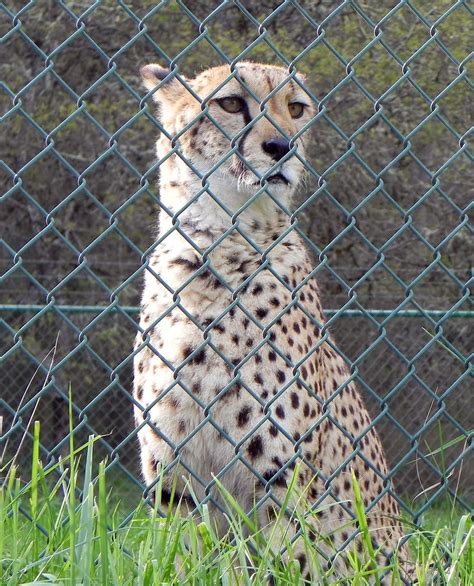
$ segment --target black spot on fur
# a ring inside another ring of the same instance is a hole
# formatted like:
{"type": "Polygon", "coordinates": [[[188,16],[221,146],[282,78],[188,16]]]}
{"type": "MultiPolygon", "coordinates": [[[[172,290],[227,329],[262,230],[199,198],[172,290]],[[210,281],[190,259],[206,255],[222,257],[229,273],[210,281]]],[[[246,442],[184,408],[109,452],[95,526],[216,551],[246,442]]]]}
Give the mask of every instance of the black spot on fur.
{"type": "Polygon", "coordinates": [[[250,414],[252,410],[250,406],[246,406],[242,408],[237,417],[237,421],[238,427],[241,427],[245,425],[249,422],[250,414]]]}
{"type": "Polygon", "coordinates": [[[272,462],[279,468],[282,468],[283,466],[283,465],[279,457],[277,456],[276,456],[272,458],[272,462]]]}
{"type": "Polygon", "coordinates": [[[238,272],[245,273],[246,271],[247,263],[248,265],[247,261],[243,261],[236,269],[238,272]]]}
{"type": "Polygon", "coordinates": [[[202,364],[206,359],[206,353],[204,349],[202,349],[194,356],[193,361],[196,364],[202,364]]]}
{"type": "Polygon", "coordinates": [[[264,308],[258,308],[256,312],[257,317],[260,319],[261,319],[265,318],[268,313],[268,310],[264,308]]]}
{"type": "Polygon", "coordinates": [[[191,271],[195,271],[201,268],[202,264],[196,256],[194,261],[191,261],[185,258],[178,258],[174,259],[168,263],[172,266],[173,265],[179,265],[185,267],[189,270],[191,271]]]}
{"type": "Polygon", "coordinates": [[[271,436],[276,437],[278,434],[278,430],[276,426],[272,424],[269,429],[269,432],[271,436]]]}
{"type": "Polygon", "coordinates": [[[302,553],[298,555],[297,558],[299,562],[301,571],[303,571],[306,565],[306,557],[304,553],[302,553]]]}
{"type": "Polygon", "coordinates": [[[185,359],[192,353],[193,349],[192,347],[188,346],[183,349],[183,358],[185,359]]]}
{"type": "Polygon", "coordinates": [[[260,435],[257,434],[253,436],[250,442],[247,450],[250,457],[253,460],[259,457],[263,454],[263,443],[260,435]]]}
{"type": "Polygon", "coordinates": [[[312,431],[305,437],[304,442],[309,443],[312,441],[313,437],[313,433],[312,431]]]}
{"type": "Polygon", "coordinates": [[[271,480],[274,476],[278,474],[277,478],[274,478],[272,484],[276,486],[282,487],[286,487],[287,483],[285,478],[286,474],[284,472],[280,472],[280,475],[278,469],[269,469],[263,473],[263,477],[267,482],[271,480]]]}
{"type": "Polygon", "coordinates": [[[256,373],[254,376],[254,381],[258,384],[263,384],[263,379],[260,373],[256,373]]]}

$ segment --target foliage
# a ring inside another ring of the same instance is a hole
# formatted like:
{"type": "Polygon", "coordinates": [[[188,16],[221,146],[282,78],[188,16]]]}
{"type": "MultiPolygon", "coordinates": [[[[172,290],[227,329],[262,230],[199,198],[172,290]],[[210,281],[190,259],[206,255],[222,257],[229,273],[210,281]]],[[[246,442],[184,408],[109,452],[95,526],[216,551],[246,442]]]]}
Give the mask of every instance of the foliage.
{"type": "MultiPolygon", "coordinates": [[[[34,454],[30,480],[26,481],[14,465],[3,469],[4,477],[0,485],[0,583],[6,586],[77,584],[127,585],[178,584],[266,584],[269,576],[273,576],[275,584],[304,584],[299,563],[287,538],[277,542],[264,538],[261,531],[228,493],[224,495],[229,505],[229,533],[220,539],[216,533],[206,507],[201,507],[199,517],[186,515],[178,502],[176,514],[159,515],[156,507],[149,515],[141,503],[126,520],[121,522],[117,506],[110,505],[114,489],[108,487],[105,463],[101,463],[94,479],[93,454],[96,438],[91,437],[85,445],[76,448],[71,435],[70,452],[57,465],[44,467],[37,458],[39,450],[39,424],[35,427],[34,454]],[[80,466],[80,459],[85,454],[84,466],[80,466]]],[[[472,523],[466,515],[462,515],[457,527],[436,529],[414,528],[411,533],[411,541],[420,586],[432,584],[433,571],[437,571],[439,583],[460,586],[469,586],[474,568],[474,539],[472,523]]],[[[373,558],[369,551],[356,555],[354,551],[347,554],[354,570],[346,578],[336,582],[331,572],[319,568],[315,559],[318,584],[366,585],[373,576],[382,576],[386,568],[369,567],[363,561],[367,552],[370,562],[373,558]]],[[[298,522],[301,527],[307,555],[315,557],[315,544],[308,540],[304,517],[295,512],[296,518],[288,519],[280,513],[269,533],[274,533],[277,525],[298,522]]],[[[358,519],[361,527],[367,529],[363,507],[358,507],[358,519]]]]}
{"type": "MultiPolygon", "coordinates": [[[[1,303],[107,306],[112,301],[137,306],[143,277],[142,253],[150,246],[159,206],[153,144],[157,133],[152,104],[144,104],[138,66],[151,61],[176,61],[187,76],[214,64],[240,57],[280,64],[291,61],[305,74],[320,111],[314,122],[308,159],[312,166],[298,199],[306,204],[297,215],[298,223],[321,253],[314,261],[326,308],[414,309],[468,309],[466,296],[470,255],[467,220],[470,180],[464,137],[469,127],[468,12],[464,3],[421,0],[395,4],[388,0],[337,3],[331,0],[225,2],[216,13],[217,2],[98,1],[24,2],[13,0],[1,8],[0,37],[5,38],[0,55],[2,129],[0,177],[2,188],[0,264],[3,276],[1,303]]],[[[5,385],[15,407],[32,377],[31,396],[46,386],[36,409],[42,420],[55,422],[45,443],[51,448],[63,437],[65,405],[58,401],[57,390],[73,382],[78,408],[99,433],[114,433],[110,443],[119,444],[131,430],[131,409],[126,393],[131,389],[130,354],[136,327],[124,314],[60,315],[52,311],[8,314],[1,330],[3,346],[17,348],[5,358],[5,385]],[[30,356],[41,362],[54,347],[53,380],[44,381],[30,356]],[[93,402],[104,388],[109,392],[107,404],[93,402]]],[[[373,415],[385,414],[379,425],[392,464],[399,471],[401,488],[416,495],[420,487],[413,467],[399,467],[402,452],[412,449],[411,436],[430,452],[437,448],[437,413],[449,413],[465,429],[471,429],[469,389],[464,374],[467,366],[430,343],[421,327],[433,329],[430,319],[336,320],[331,326],[342,351],[357,365],[358,381],[368,391],[373,415]],[[447,388],[457,391],[440,400],[447,388]]],[[[442,320],[441,336],[467,357],[472,345],[472,327],[460,320],[442,320]]],[[[422,458],[416,458],[429,485],[439,480],[422,458]]],[[[448,437],[458,437],[459,431],[448,417],[441,422],[448,437]]],[[[461,486],[472,491],[472,471],[464,467],[461,486]]],[[[135,461],[133,446],[120,456],[135,461]]]]}

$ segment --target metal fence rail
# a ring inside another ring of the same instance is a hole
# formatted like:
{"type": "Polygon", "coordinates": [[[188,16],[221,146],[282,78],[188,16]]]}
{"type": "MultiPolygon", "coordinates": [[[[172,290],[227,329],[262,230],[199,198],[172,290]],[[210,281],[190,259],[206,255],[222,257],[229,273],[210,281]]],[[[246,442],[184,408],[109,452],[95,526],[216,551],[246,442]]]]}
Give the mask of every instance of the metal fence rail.
{"type": "Polygon", "coordinates": [[[296,210],[287,210],[315,255],[314,273],[322,285],[327,318],[381,434],[397,487],[414,519],[447,493],[467,509],[473,496],[472,433],[474,426],[469,389],[473,307],[469,289],[472,274],[466,263],[469,247],[469,148],[465,110],[470,84],[463,22],[470,12],[467,2],[439,2],[436,9],[427,2],[383,2],[372,8],[356,1],[330,2],[283,1],[276,7],[259,2],[134,2],[51,2],[55,25],[45,32],[43,5],[34,1],[18,6],[0,2],[0,56],[3,144],[1,148],[0,247],[1,282],[0,329],[2,338],[0,414],[3,418],[1,441],[15,448],[33,416],[44,422],[43,447],[47,459],[58,458],[68,438],[67,404],[69,387],[74,401],[74,432],[81,438],[92,432],[103,434],[99,448],[109,456],[109,466],[126,480],[141,487],[135,432],[132,425],[131,368],[133,339],[137,331],[138,298],[152,236],[151,219],[163,206],[156,191],[152,147],[159,124],[138,79],[138,64],[157,59],[172,66],[176,73],[196,70],[197,64],[235,63],[244,59],[264,60],[288,66],[290,80],[296,68],[305,70],[316,83],[311,92],[316,108],[312,152],[305,163],[310,178],[296,210]],[[415,506],[410,498],[422,494],[415,506]],[[435,456],[443,445],[443,459],[435,456]]]}

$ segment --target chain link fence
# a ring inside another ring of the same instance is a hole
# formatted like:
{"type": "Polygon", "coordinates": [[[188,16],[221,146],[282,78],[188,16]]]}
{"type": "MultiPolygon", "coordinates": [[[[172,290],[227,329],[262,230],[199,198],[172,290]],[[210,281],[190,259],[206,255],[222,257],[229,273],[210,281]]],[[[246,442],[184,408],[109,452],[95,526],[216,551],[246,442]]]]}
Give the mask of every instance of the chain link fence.
{"type": "Polygon", "coordinates": [[[143,252],[149,248],[160,200],[156,185],[153,145],[159,126],[138,77],[139,64],[159,60],[189,74],[208,66],[248,59],[274,63],[306,72],[317,111],[313,124],[308,180],[301,193],[296,217],[313,251],[330,329],[351,366],[385,448],[397,490],[412,510],[428,507],[448,493],[467,509],[473,497],[472,432],[474,425],[471,388],[472,302],[469,296],[470,269],[468,109],[469,102],[467,2],[325,2],[181,2],[64,1],[0,3],[1,72],[0,101],[2,116],[0,226],[1,297],[0,302],[2,443],[14,452],[33,417],[42,421],[44,455],[56,459],[66,446],[68,430],[68,391],[73,397],[75,434],[84,440],[92,431],[103,435],[99,448],[109,456],[110,466],[131,485],[141,486],[137,444],[132,417],[132,348],[138,325],[138,302],[144,271],[143,252]]]}

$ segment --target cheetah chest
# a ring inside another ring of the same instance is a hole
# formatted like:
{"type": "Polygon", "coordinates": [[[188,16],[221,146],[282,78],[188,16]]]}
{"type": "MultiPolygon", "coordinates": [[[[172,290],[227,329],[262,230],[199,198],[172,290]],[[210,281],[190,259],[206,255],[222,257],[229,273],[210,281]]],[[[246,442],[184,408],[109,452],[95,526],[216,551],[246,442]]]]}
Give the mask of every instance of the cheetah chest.
{"type": "MultiPolygon", "coordinates": [[[[314,323],[322,321],[315,283],[310,281],[301,288],[297,298],[290,293],[304,278],[311,269],[302,262],[299,269],[290,264],[258,271],[247,263],[236,265],[257,272],[253,278],[240,269],[225,279],[239,289],[238,303],[233,303],[232,294],[223,287],[215,287],[215,275],[200,286],[205,288],[205,294],[199,298],[199,289],[195,286],[181,296],[184,304],[188,299],[187,315],[178,307],[167,313],[150,332],[153,349],[141,371],[141,395],[157,428],[173,445],[181,445],[188,458],[198,461],[207,476],[228,463],[235,454],[235,447],[241,443],[247,457],[254,461],[269,453],[291,452],[291,439],[305,434],[320,405],[304,386],[315,388],[315,380],[321,375],[320,328],[314,323]],[[209,303],[210,288],[215,298],[209,303]],[[279,433],[278,427],[284,429],[284,434],[279,433]]],[[[169,304],[167,299],[161,299],[161,304],[155,308],[156,318],[169,304]]],[[[170,451],[167,443],[164,451],[170,451]]]]}

